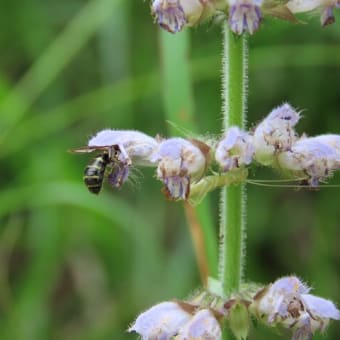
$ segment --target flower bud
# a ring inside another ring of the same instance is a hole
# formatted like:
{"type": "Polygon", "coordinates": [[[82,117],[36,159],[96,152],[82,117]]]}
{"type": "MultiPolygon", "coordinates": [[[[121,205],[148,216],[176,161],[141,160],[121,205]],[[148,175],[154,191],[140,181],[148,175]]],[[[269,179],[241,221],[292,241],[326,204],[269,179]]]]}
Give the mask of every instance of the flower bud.
{"type": "Polygon", "coordinates": [[[208,146],[202,142],[195,140],[190,141],[180,138],[170,138],[161,142],[157,151],[152,158],[153,162],[158,163],[157,176],[165,184],[164,192],[168,199],[174,200],[187,199],[190,189],[190,183],[197,181],[201,178],[207,166],[209,151],[210,150],[208,146]]]}
{"type": "Polygon", "coordinates": [[[303,138],[298,141],[292,146],[291,150],[281,153],[278,157],[278,162],[280,167],[285,170],[288,170],[299,176],[300,175],[306,174],[310,177],[309,181],[311,186],[318,186],[320,180],[322,180],[330,176],[334,170],[340,169],[340,151],[332,144],[337,142],[336,135],[323,135],[310,138],[303,138]]]}
{"type": "Polygon", "coordinates": [[[216,319],[213,313],[208,309],[202,309],[195,314],[190,321],[189,321],[182,327],[180,329],[178,336],[175,337],[175,340],[187,340],[192,339],[209,340],[213,339],[218,340],[222,339],[222,333],[221,328],[219,323],[216,319]]]}
{"type": "Polygon", "coordinates": [[[247,339],[249,331],[250,325],[249,315],[247,305],[244,301],[236,300],[232,300],[227,303],[228,307],[228,323],[236,339],[247,339]]]}
{"type": "Polygon", "coordinates": [[[255,151],[255,159],[260,163],[264,165],[271,165],[274,161],[274,156],[279,153],[288,150],[290,150],[292,145],[297,139],[294,127],[300,119],[300,115],[287,103],[274,109],[256,128],[254,132],[253,140],[255,151]]]}
{"type": "Polygon", "coordinates": [[[134,323],[128,330],[130,332],[137,332],[143,339],[158,340],[169,339],[177,334],[182,326],[191,319],[191,314],[183,310],[180,305],[174,302],[163,302],[156,305],[139,315],[134,323]]]}
{"type": "Polygon", "coordinates": [[[254,148],[252,142],[252,137],[248,134],[237,127],[231,127],[226,132],[221,140],[218,144],[215,153],[215,158],[217,162],[222,169],[225,172],[251,163],[254,153],[254,148]]]}

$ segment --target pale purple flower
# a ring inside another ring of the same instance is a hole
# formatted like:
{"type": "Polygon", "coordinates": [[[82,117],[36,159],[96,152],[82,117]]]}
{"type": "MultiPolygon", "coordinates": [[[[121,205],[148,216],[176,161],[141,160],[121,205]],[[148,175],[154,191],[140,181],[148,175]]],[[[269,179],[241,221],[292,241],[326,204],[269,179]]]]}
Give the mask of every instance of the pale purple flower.
{"type": "Polygon", "coordinates": [[[235,33],[240,35],[245,32],[252,34],[257,31],[259,27],[262,20],[261,6],[264,0],[229,0],[229,19],[228,19],[231,30],[235,33]]]}
{"type": "Polygon", "coordinates": [[[196,141],[189,141],[182,138],[170,138],[161,142],[157,151],[152,157],[152,161],[158,164],[157,171],[157,177],[164,182],[164,193],[169,199],[174,200],[187,199],[190,189],[190,183],[200,179],[206,169],[209,150],[208,146],[202,142],[196,141]]]}
{"type": "Polygon", "coordinates": [[[291,171],[299,176],[299,173],[306,174],[310,177],[309,181],[311,186],[317,186],[320,180],[322,180],[332,175],[333,171],[340,169],[340,153],[338,148],[331,143],[336,143],[336,138],[330,137],[336,135],[323,135],[309,138],[302,138],[295,143],[291,148],[291,150],[281,153],[278,157],[279,166],[283,169],[291,171]]]}
{"type": "Polygon", "coordinates": [[[206,17],[208,12],[214,13],[213,0],[154,0],[152,4],[152,11],[155,17],[158,24],[164,29],[171,33],[176,33],[182,30],[186,26],[192,26],[200,22],[204,18],[206,17]]]}
{"type": "Polygon", "coordinates": [[[293,339],[298,340],[311,339],[315,331],[319,330],[323,331],[331,319],[340,320],[340,312],[331,301],[309,294],[310,289],[296,277],[291,276],[289,277],[284,277],[258,292],[255,297],[251,309],[255,315],[261,319],[270,326],[275,326],[280,325],[294,330],[293,339]]]}
{"type": "Polygon", "coordinates": [[[178,303],[174,302],[163,302],[156,305],[139,315],[133,325],[129,328],[128,332],[137,332],[143,340],[167,340],[178,334],[180,328],[192,318],[191,314],[182,309],[178,303]]]}
{"type": "Polygon", "coordinates": [[[158,24],[163,28],[169,32],[174,33],[180,32],[187,23],[185,14],[182,6],[181,5],[179,0],[155,0],[152,5],[152,11],[155,17],[158,24]]]}
{"type": "Polygon", "coordinates": [[[215,158],[217,162],[223,171],[228,171],[246,165],[250,164],[253,158],[254,152],[254,148],[252,142],[252,136],[237,127],[230,127],[226,132],[218,144],[215,153],[215,158]]]}
{"type": "Polygon", "coordinates": [[[287,103],[274,109],[256,128],[254,132],[253,140],[255,151],[255,159],[260,163],[264,165],[271,165],[274,161],[276,155],[281,152],[292,149],[291,147],[297,138],[294,128],[301,116],[287,103]]]}
{"type": "Polygon", "coordinates": [[[283,320],[289,323],[293,323],[292,316],[290,312],[290,308],[292,304],[292,301],[295,301],[295,296],[305,293],[309,293],[309,288],[302,283],[298,278],[293,276],[289,277],[286,277],[279,279],[272,284],[265,288],[264,294],[254,298],[257,305],[256,309],[258,313],[265,316],[268,324],[272,324],[283,320]]]}
{"type": "Polygon", "coordinates": [[[222,334],[221,327],[219,323],[212,312],[208,309],[202,309],[195,314],[187,323],[180,328],[178,336],[175,337],[175,340],[218,340],[222,339],[222,334]]]}

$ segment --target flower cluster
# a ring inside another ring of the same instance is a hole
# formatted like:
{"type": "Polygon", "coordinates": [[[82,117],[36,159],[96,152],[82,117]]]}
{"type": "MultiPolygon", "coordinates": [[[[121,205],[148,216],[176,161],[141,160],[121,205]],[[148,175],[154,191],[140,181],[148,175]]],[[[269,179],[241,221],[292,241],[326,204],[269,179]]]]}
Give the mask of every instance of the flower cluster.
{"type": "Polygon", "coordinates": [[[304,178],[306,183],[313,187],[318,186],[319,182],[331,176],[333,172],[340,169],[340,136],[332,134],[313,137],[307,137],[304,135],[299,137],[295,130],[295,126],[298,122],[301,115],[288,104],[284,104],[271,111],[269,115],[262,120],[257,126],[253,132],[245,132],[233,127],[228,130],[218,145],[215,153],[217,161],[222,171],[226,171],[249,164],[253,159],[262,165],[275,167],[293,178],[304,178]]]}
{"type": "Polygon", "coordinates": [[[286,2],[265,0],[153,0],[151,7],[154,16],[158,24],[163,28],[172,33],[176,33],[180,31],[185,27],[189,27],[194,26],[214,16],[221,14],[225,15],[228,21],[231,30],[235,33],[240,35],[245,32],[252,34],[258,30],[265,14],[277,17],[284,20],[288,20],[292,22],[298,22],[294,15],[296,13],[309,12],[319,10],[321,11],[321,21],[322,27],[331,24],[335,21],[333,12],[334,8],[340,8],[340,4],[339,0],[290,0],[286,2]]]}
{"type": "Polygon", "coordinates": [[[331,301],[310,294],[310,289],[295,276],[287,276],[279,279],[265,287],[261,288],[253,284],[244,285],[240,292],[234,293],[228,298],[209,292],[201,292],[187,301],[169,301],[160,303],[140,314],[129,329],[130,332],[136,332],[145,340],[167,340],[171,339],[182,340],[198,339],[205,340],[217,340],[222,339],[222,325],[227,325],[238,339],[246,339],[249,332],[251,319],[256,319],[271,327],[282,327],[292,330],[293,334],[292,339],[296,340],[311,339],[316,331],[323,332],[331,319],[340,320],[340,312],[331,301]]]}
{"type": "MultiPolygon", "coordinates": [[[[340,169],[340,135],[329,134],[313,137],[299,136],[294,129],[300,118],[300,114],[293,107],[286,103],[274,109],[251,131],[243,131],[237,127],[231,127],[224,133],[220,139],[207,143],[196,139],[150,137],[142,132],[129,130],[102,130],[90,139],[87,146],[83,148],[75,149],[76,152],[86,152],[99,151],[105,154],[105,158],[86,168],[91,173],[83,178],[92,184],[100,175],[95,173],[98,165],[104,163],[109,183],[114,187],[120,187],[126,182],[132,166],[147,166],[156,168],[156,176],[163,184],[163,192],[169,200],[186,200],[190,198],[190,202],[199,202],[206,193],[217,187],[245,181],[247,176],[246,167],[251,164],[257,164],[274,167],[290,178],[297,178],[312,187],[318,186],[320,182],[331,176],[333,172],[340,169]],[[222,173],[209,176],[208,172],[215,161],[222,173]],[[189,195],[193,187],[193,196],[189,195]]],[[[89,188],[91,192],[99,193],[98,184],[96,192],[89,188]]]]}

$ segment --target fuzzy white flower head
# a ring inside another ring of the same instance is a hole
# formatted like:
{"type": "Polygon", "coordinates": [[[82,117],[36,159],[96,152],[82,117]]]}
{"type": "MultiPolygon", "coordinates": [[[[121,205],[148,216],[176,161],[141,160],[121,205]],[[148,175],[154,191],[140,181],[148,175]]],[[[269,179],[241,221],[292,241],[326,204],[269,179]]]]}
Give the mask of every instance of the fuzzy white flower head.
{"type": "Polygon", "coordinates": [[[250,164],[253,158],[254,152],[254,148],[252,142],[252,136],[237,127],[230,127],[226,132],[221,140],[218,144],[215,153],[215,158],[220,167],[225,171],[228,171],[246,165],[250,164]]]}
{"type": "Polygon", "coordinates": [[[262,7],[263,0],[229,0],[229,24],[232,31],[237,34],[241,35],[244,31],[252,34],[257,31],[259,27],[262,20],[261,5],[262,7]]]}
{"type": "Polygon", "coordinates": [[[332,172],[340,169],[340,154],[339,149],[332,145],[332,142],[336,143],[336,138],[328,137],[327,135],[318,136],[309,138],[303,138],[298,141],[292,146],[291,150],[281,153],[278,157],[279,166],[284,169],[297,173],[307,174],[310,178],[309,182],[311,186],[317,186],[320,180],[322,180],[332,175],[332,172]]]}
{"type": "Polygon", "coordinates": [[[193,316],[191,320],[187,322],[184,326],[180,328],[179,334],[175,338],[175,340],[218,340],[222,339],[222,333],[220,325],[211,311],[207,309],[203,309],[198,312],[193,316]]]}
{"type": "Polygon", "coordinates": [[[260,163],[264,165],[271,165],[274,161],[274,156],[279,153],[288,150],[290,150],[292,145],[297,139],[294,127],[300,119],[300,115],[287,103],[274,109],[256,128],[254,132],[253,140],[255,151],[255,159],[260,163]]]}
{"type": "Polygon", "coordinates": [[[156,163],[158,163],[157,173],[157,177],[162,180],[165,186],[164,191],[166,196],[170,199],[174,200],[183,199],[187,199],[190,189],[190,185],[191,181],[196,181],[200,179],[206,169],[209,150],[208,146],[202,142],[198,141],[189,141],[182,138],[170,138],[161,142],[157,151],[153,156],[152,160],[156,163]]]}
{"type": "Polygon", "coordinates": [[[202,17],[204,11],[207,7],[211,7],[210,0],[154,0],[152,4],[152,11],[155,17],[158,24],[167,31],[172,33],[176,33],[182,30],[186,26],[192,26],[199,22],[202,17]]]}
{"type": "Polygon", "coordinates": [[[335,19],[333,12],[333,8],[340,8],[340,0],[290,0],[287,4],[288,9],[293,13],[310,12],[319,9],[321,10],[321,15],[320,17],[321,25],[324,26],[334,23],[335,19]]]}
{"type": "Polygon", "coordinates": [[[282,278],[260,291],[254,298],[254,302],[251,308],[259,318],[263,320],[270,326],[280,325],[287,328],[292,328],[294,331],[293,339],[298,340],[307,339],[311,339],[313,334],[317,330],[324,330],[330,319],[340,320],[340,312],[331,301],[309,294],[310,289],[296,277],[291,276],[282,278]]]}
{"type": "Polygon", "coordinates": [[[162,340],[169,339],[177,334],[182,326],[191,319],[192,315],[183,310],[180,305],[174,302],[163,302],[156,305],[139,315],[133,325],[129,328],[128,332],[137,332],[141,336],[143,340],[162,340]]]}

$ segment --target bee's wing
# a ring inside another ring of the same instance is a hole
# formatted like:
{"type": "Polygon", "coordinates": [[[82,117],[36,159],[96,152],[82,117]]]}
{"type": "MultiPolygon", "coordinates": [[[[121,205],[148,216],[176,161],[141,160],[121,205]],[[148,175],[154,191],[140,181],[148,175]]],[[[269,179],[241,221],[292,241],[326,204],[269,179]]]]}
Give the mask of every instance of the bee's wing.
{"type": "Polygon", "coordinates": [[[118,145],[111,145],[107,146],[87,146],[71,149],[68,151],[71,153],[90,153],[97,150],[102,151],[107,151],[112,148],[116,150],[120,150],[119,149],[118,145]]]}

